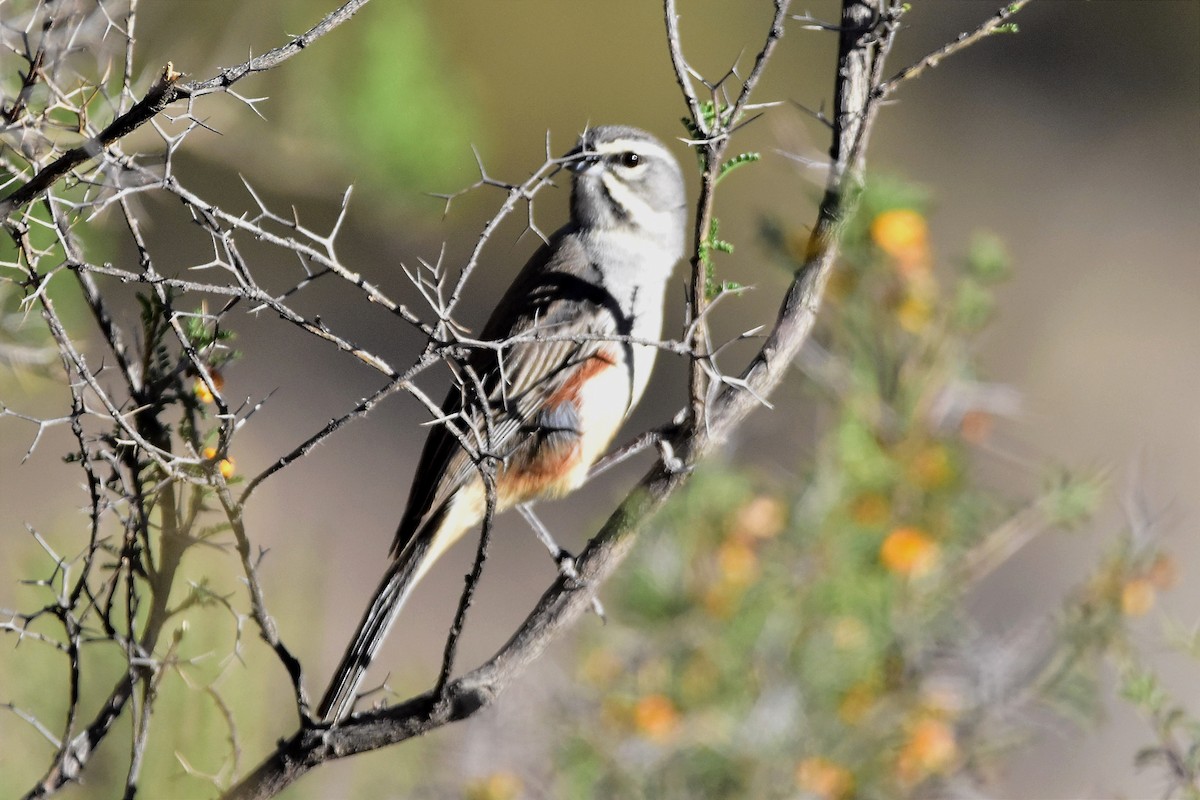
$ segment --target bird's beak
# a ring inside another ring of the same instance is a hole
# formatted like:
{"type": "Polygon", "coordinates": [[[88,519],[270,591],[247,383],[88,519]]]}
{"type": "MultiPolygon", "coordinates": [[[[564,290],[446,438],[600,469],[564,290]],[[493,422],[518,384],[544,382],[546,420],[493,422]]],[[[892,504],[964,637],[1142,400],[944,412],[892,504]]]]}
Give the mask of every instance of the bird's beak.
{"type": "Polygon", "coordinates": [[[565,155],[564,160],[568,169],[578,174],[586,172],[592,167],[600,162],[601,157],[598,153],[584,151],[582,147],[577,147],[565,155]]]}

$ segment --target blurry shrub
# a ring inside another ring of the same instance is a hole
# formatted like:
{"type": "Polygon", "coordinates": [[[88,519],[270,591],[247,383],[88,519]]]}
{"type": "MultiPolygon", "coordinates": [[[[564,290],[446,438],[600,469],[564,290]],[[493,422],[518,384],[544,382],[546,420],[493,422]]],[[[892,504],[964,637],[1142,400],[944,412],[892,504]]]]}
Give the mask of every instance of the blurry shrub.
{"type": "MultiPolygon", "coordinates": [[[[717,466],[706,467],[658,519],[607,593],[611,622],[584,635],[577,666],[581,696],[565,717],[573,721],[556,750],[557,796],[577,798],[778,797],[849,798],[968,794],[978,789],[1040,711],[1086,720],[1097,714],[1097,666],[1126,647],[1126,621],[1149,610],[1171,562],[1147,537],[1124,533],[1112,553],[1058,611],[999,642],[977,634],[963,602],[973,585],[1043,529],[1082,524],[1100,495],[1098,480],[1059,474],[1039,496],[1015,502],[980,484],[970,473],[975,448],[991,442],[994,417],[1016,410],[1013,390],[979,381],[971,351],[972,339],[992,318],[994,286],[1009,273],[1003,246],[982,235],[952,268],[935,269],[923,194],[908,185],[880,182],[866,192],[859,216],[848,224],[842,264],[829,287],[819,340],[800,359],[823,415],[814,457],[804,456],[800,480],[717,466]]],[[[767,237],[791,269],[805,252],[805,235],[773,226],[767,237]]],[[[780,436],[788,436],[789,419],[776,410],[780,436]]]]}

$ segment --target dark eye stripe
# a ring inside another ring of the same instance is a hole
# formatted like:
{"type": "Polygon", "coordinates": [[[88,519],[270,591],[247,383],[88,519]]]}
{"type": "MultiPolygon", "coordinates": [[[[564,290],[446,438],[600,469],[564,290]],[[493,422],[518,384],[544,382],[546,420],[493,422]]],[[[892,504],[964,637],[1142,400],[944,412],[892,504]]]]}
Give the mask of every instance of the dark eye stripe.
{"type": "MultiPolygon", "coordinates": [[[[632,216],[630,210],[625,207],[613,194],[607,184],[601,182],[601,188],[609,202],[609,206],[616,214],[618,218],[626,221],[630,220],[632,216]]],[[[626,182],[613,173],[609,173],[612,177],[622,184],[627,186],[626,182]]]]}

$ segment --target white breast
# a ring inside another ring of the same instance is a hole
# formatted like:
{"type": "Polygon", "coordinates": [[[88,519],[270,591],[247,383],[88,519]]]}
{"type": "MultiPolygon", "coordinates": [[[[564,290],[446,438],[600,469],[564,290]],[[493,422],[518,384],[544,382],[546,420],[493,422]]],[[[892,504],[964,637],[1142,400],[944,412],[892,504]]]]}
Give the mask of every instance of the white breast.
{"type": "MultiPolygon", "coordinates": [[[[631,336],[645,340],[658,340],[662,337],[664,296],[667,282],[682,251],[682,230],[664,218],[664,225],[651,228],[664,231],[662,236],[654,237],[641,230],[607,230],[590,232],[584,236],[584,246],[603,273],[604,288],[617,300],[623,310],[632,320],[631,336]]],[[[644,345],[634,345],[630,408],[639,401],[647,385],[658,348],[644,345]]]]}

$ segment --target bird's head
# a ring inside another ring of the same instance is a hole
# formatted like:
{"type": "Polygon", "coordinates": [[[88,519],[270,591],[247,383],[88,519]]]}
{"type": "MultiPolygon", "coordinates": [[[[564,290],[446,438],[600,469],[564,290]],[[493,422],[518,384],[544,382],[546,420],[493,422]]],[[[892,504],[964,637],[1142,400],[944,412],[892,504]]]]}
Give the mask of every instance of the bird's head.
{"type": "Polygon", "coordinates": [[[625,230],[654,234],[680,231],[686,216],[686,199],[682,175],[677,161],[661,142],[642,130],[625,126],[601,126],[586,130],[576,147],[563,160],[574,173],[571,207],[572,220],[582,229],[625,230]]]}

